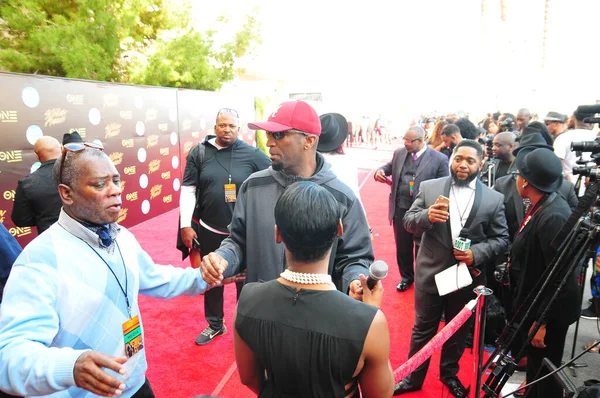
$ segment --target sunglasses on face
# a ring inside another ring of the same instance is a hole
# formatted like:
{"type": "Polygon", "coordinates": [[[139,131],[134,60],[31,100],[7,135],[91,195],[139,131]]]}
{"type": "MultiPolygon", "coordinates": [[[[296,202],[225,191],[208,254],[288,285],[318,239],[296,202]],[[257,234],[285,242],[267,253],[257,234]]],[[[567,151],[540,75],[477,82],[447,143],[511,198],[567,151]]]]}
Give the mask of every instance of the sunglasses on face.
{"type": "Polygon", "coordinates": [[[59,184],[63,184],[63,171],[67,153],[77,153],[82,151],[88,148],[104,151],[103,145],[92,142],[85,142],[83,143],[68,143],[63,146],[63,150],[60,167],[59,174],[59,184]]]}
{"type": "Polygon", "coordinates": [[[301,131],[295,130],[286,130],[288,131],[274,132],[266,132],[266,134],[272,137],[276,140],[279,140],[283,138],[288,134],[301,134],[305,136],[306,136],[310,135],[306,133],[301,131]]]}
{"type": "Polygon", "coordinates": [[[403,137],[402,139],[407,142],[413,143],[419,140],[420,138],[411,139],[409,138],[403,137]]]}

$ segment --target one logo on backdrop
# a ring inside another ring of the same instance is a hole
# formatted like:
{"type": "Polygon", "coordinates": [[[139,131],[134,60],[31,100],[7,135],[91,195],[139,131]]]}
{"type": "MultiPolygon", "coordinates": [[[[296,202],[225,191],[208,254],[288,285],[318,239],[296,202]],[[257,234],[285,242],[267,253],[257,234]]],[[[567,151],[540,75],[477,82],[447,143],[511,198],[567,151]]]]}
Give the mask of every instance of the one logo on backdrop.
{"type": "Polygon", "coordinates": [[[150,162],[148,166],[148,174],[151,174],[159,170],[160,168],[161,161],[157,159],[155,159],[150,162]]]}
{"type": "Polygon", "coordinates": [[[166,132],[168,129],[168,123],[159,123],[158,126],[158,130],[161,131],[166,132]]]}
{"type": "Polygon", "coordinates": [[[123,139],[122,142],[122,146],[126,148],[133,148],[134,146],[134,139],[123,139]]]}
{"type": "Polygon", "coordinates": [[[200,131],[194,131],[190,134],[193,136],[191,137],[196,139],[200,138],[200,131]]]}
{"type": "Polygon", "coordinates": [[[120,187],[122,192],[123,192],[126,184],[126,181],[122,180],[120,182],[120,187]]]}
{"type": "Polygon", "coordinates": [[[48,109],[45,113],[45,126],[52,126],[63,123],[66,121],[68,110],[59,108],[48,109]]]}
{"type": "Polygon", "coordinates": [[[159,112],[155,109],[151,108],[146,111],[145,122],[153,121],[157,119],[158,113],[159,112]]]}
{"type": "Polygon", "coordinates": [[[194,145],[194,143],[189,141],[184,143],[184,153],[187,154],[191,149],[194,145]]]}
{"type": "Polygon", "coordinates": [[[7,210],[0,210],[0,223],[3,223],[5,221],[6,211],[7,210]]]}
{"type": "Polygon", "coordinates": [[[170,171],[166,171],[161,174],[161,178],[167,180],[171,178],[171,176],[170,171]]]}
{"type": "Polygon", "coordinates": [[[128,193],[126,196],[126,200],[132,202],[130,201],[134,201],[138,200],[138,192],[136,191],[134,192],[128,193]]]}
{"type": "Polygon", "coordinates": [[[123,119],[127,120],[131,120],[133,115],[133,111],[129,110],[130,111],[122,111],[124,110],[120,111],[120,117],[123,119]]]}
{"type": "Polygon", "coordinates": [[[9,231],[13,236],[18,237],[22,237],[28,235],[32,233],[31,227],[14,227],[9,229],[9,231]]]}
{"type": "Polygon", "coordinates": [[[0,151],[0,161],[4,161],[8,163],[12,163],[21,162],[23,159],[22,154],[22,150],[13,150],[9,151],[0,151]]]}
{"type": "Polygon", "coordinates": [[[118,223],[122,223],[126,218],[128,213],[128,209],[126,208],[121,208],[120,213],[119,211],[118,223]]]}
{"type": "Polygon", "coordinates": [[[182,130],[185,130],[183,131],[190,129],[192,126],[192,121],[188,119],[185,119],[182,124],[182,130]]]}
{"type": "Polygon", "coordinates": [[[129,166],[124,168],[124,173],[127,175],[135,175],[136,173],[136,166],[129,166]]]}
{"type": "Polygon", "coordinates": [[[15,195],[15,190],[6,190],[8,191],[4,191],[3,196],[4,199],[6,200],[10,200],[14,201],[15,195]]]}
{"type": "Polygon", "coordinates": [[[147,137],[147,148],[150,148],[157,145],[159,140],[159,135],[155,135],[155,134],[147,137]]]}
{"type": "Polygon", "coordinates": [[[150,191],[150,199],[153,199],[159,196],[162,192],[162,185],[160,184],[153,186],[150,191]]]}
{"type": "Polygon", "coordinates": [[[172,201],[172,194],[170,194],[168,195],[163,197],[163,202],[166,203],[171,203],[172,201]]]}
{"type": "Polygon", "coordinates": [[[75,105],[83,105],[84,101],[84,96],[81,94],[67,94],[66,98],[68,103],[75,105]]]}
{"type": "Polygon", "coordinates": [[[18,122],[18,114],[16,110],[0,110],[0,122],[5,123],[14,123],[18,122]]]}
{"type": "Polygon", "coordinates": [[[114,152],[110,154],[109,157],[112,161],[114,165],[115,166],[116,166],[122,163],[124,154],[121,152],[114,152]]]}
{"type": "Polygon", "coordinates": [[[164,147],[166,148],[160,148],[159,153],[163,156],[168,156],[169,154],[169,147],[164,147]]]}
{"type": "Polygon", "coordinates": [[[119,104],[119,99],[118,95],[114,94],[105,94],[103,98],[104,99],[104,103],[103,108],[115,107],[119,104]]]}
{"type": "Polygon", "coordinates": [[[115,123],[109,123],[105,128],[105,139],[109,139],[117,136],[120,135],[121,129],[121,124],[115,123]]]}
{"type": "Polygon", "coordinates": [[[78,132],[82,138],[85,138],[86,136],[86,129],[85,127],[82,127],[78,128],[73,128],[69,129],[69,133],[78,132]]]}

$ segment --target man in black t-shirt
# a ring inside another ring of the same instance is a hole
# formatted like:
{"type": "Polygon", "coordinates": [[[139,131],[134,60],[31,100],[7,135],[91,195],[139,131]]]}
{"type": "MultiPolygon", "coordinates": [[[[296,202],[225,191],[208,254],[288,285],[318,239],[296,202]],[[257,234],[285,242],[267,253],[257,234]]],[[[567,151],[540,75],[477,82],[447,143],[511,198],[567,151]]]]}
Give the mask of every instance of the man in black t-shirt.
{"type": "MultiPolygon", "coordinates": [[[[238,191],[240,187],[250,174],[270,167],[270,159],[258,149],[249,145],[238,139],[239,127],[239,115],[234,109],[224,108],[218,112],[214,129],[215,135],[210,135],[192,149],[187,158],[180,199],[180,243],[178,247],[183,253],[184,259],[189,254],[192,267],[199,267],[201,260],[201,253],[207,254],[217,249],[229,233],[227,226],[231,221],[238,191]]],[[[223,285],[206,291],[204,299],[205,318],[209,324],[196,339],[197,345],[205,345],[218,336],[225,334],[226,328],[223,322],[223,285]]],[[[237,287],[239,296],[243,282],[239,282],[237,287]]]]}

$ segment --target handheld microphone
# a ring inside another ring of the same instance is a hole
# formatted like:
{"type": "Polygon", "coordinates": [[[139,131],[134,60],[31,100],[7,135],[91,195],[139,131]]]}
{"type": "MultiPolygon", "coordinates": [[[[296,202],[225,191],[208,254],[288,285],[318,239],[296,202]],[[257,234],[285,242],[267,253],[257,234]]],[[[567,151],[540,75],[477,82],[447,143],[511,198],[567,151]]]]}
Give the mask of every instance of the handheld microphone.
{"type": "Polygon", "coordinates": [[[388,264],[381,260],[377,260],[370,265],[369,270],[369,274],[367,280],[367,287],[371,290],[374,288],[378,281],[383,279],[387,276],[388,270],[388,264]]]}

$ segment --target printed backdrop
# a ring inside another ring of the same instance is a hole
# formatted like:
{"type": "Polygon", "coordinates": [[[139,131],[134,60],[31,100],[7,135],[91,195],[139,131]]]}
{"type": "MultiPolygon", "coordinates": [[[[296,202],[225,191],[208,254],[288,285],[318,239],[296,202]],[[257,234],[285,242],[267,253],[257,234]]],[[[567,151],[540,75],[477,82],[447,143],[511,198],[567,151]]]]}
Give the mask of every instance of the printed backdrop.
{"type": "MultiPolygon", "coordinates": [[[[238,109],[244,127],[254,114],[252,98],[242,98],[213,92],[115,84],[108,83],[5,73],[0,73],[0,183],[0,220],[23,247],[37,235],[36,227],[17,227],[10,219],[17,181],[40,167],[32,148],[36,140],[43,135],[53,136],[61,142],[64,133],[78,131],[85,141],[99,139],[121,175],[123,205],[119,219],[120,224],[129,227],[177,207],[179,202],[179,191],[187,154],[193,145],[212,132],[216,114],[221,107],[238,109]]],[[[250,144],[254,143],[254,134],[245,127],[240,137],[250,144]]]]}

